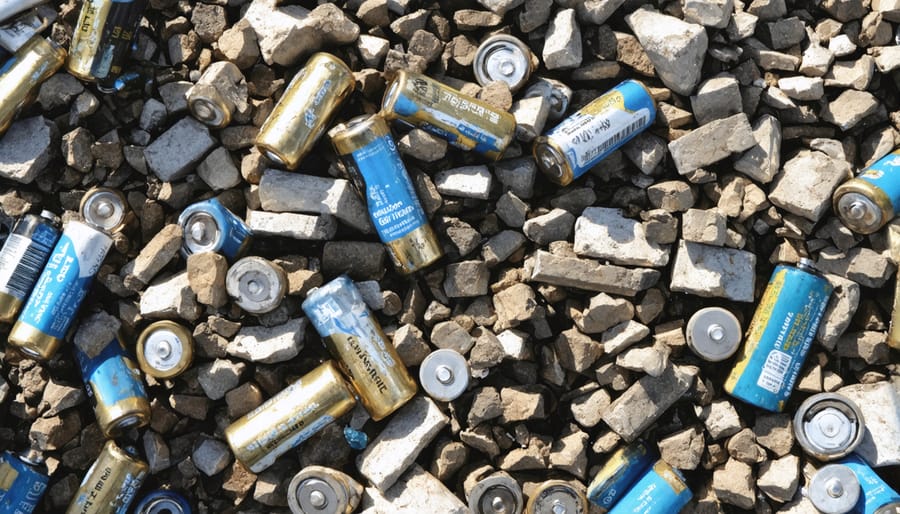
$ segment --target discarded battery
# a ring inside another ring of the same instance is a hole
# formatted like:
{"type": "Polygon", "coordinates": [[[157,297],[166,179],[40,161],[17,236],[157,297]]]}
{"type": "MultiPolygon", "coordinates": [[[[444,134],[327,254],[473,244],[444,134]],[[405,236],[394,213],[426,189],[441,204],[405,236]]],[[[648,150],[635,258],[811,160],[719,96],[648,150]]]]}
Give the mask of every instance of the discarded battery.
{"type": "Polygon", "coordinates": [[[626,80],[566,119],[546,134],[536,138],[533,153],[537,164],[550,180],[560,185],[565,186],[581,176],[610,154],[651,125],[655,119],[656,111],[654,99],[644,85],[634,80],[626,80]]]}
{"type": "Polygon", "coordinates": [[[469,508],[473,514],[520,514],[525,506],[521,487],[507,472],[498,472],[477,482],[467,495],[467,501],[469,508]]]}
{"type": "Polygon", "coordinates": [[[659,460],[632,486],[612,509],[609,514],[667,514],[678,513],[692,499],[692,492],[687,486],[682,475],[663,460],[659,460]]]}
{"type": "Polygon", "coordinates": [[[780,412],[790,396],[829,300],[833,287],[815,268],[809,259],[801,259],[796,267],[780,265],[775,268],[765,292],[754,314],[741,352],[725,383],[726,392],[746,402],[769,411],[780,412]]]}
{"type": "Polygon", "coordinates": [[[192,512],[190,505],[186,499],[181,495],[173,491],[167,490],[157,490],[145,495],[135,508],[134,514],[191,514],[192,512]]]}
{"type": "Polygon", "coordinates": [[[80,212],[86,223],[109,234],[120,232],[133,222],[135,218],[127,203],[125,196],[120,191],[102,187],[95,187],[85,193],[80,204],[80,212]]]}
{"type": "Polygon", "coordinates": [[[541,484],[531,495],[525,509],[525,514],[588,514],[588,503],[583,492],[576,488],[570,482],[559,480],[550,480],[541,484]]]}
{"type": "Polygon", "coordinates": [[[155,378],[164,379],[171,379],[186,371],[193,361],[193,340],[191,332],[184,327],[172,321],[164,320],[153,323],[144,329],[137,340],[136,351],[139,366],[144,373],[155,378]]]}
{"type": "Polygon", "coordinates": [[[436,400],[448,402],[456,399],[464,393],[468,387],[470,379],[470,369],[466,358],[455,350],[447,348],[433,351],[420,364],[419,373],[420,383],[427,394],[436,400]]]}
{"type": "Polygon", "coordinates": [[[228,271],[226,277],[226,289],[229,296],[234,300],[237,305],[247,312],[254,314],[261,314],[270,312],[278,307],[287,293],[287,277],[281,267],[266,259],[256,256],[250,256],[241,259],[234,263],[228,271]]]}
{"type": "Polygon", "coordinates": [[[852,469],[842,464],[831,464],[820,468],[812,478],[808,486],[808,497],[818,511],[824,514],[846,514],[853,511],[860,498],[861,487],[858,479],[852,469]]]}
{"type": "Polygon", "coordinates": [[[225,208],[217,199],[214,198],[195,203],[184,209],[177,220],[183,231],[184,240],[181,253],[186,257],[194,253],[211,252],[221,253],[230,261],[234,261],[247,250],[251,241],[251,231],[244,221],[225,208]]]}
{"type": "Polygon", "coordinates": [[[69,73],[84,81],[100,82],[101,90],[105,89],[109,91],[115,80],[123,72],[122,68],[131,48],[132,40],[140,21],[148,0],[84,0],[72,38],[67,66],[69,73]]]}
{"type": "Polygon", "coordinates": [[[709,307],[698,310],[689,320],[686,327],[686,341],[689,348],[697,355],[705,360],[712,362],[718,362],[730,358],[737,350],[741,341],[741,326],[737,318],[728,310],[718,307],[709,307]]]}
{"type": "Polygon", "coordinates": [[[0,136],[6,131],[19,111],[28,105],[35,99],[40,85],[57,71],[62,65],[66,57],[66,52],[54,42],[42,37],[32,37],[7,60],[0,70],[0,91],[4,92],[0,100],[0,136]]]}
{"type": "Polygon", "coordinates": [[[43,456],[38,452],[31,449],[22,454],[16,454],[10,451],[3,451],[0,455],[0,514],[31,514],[39,503],[46,491],[49,480],[49,474],[43,456]]]}
{"type": "Polygon", "coordinates": [[[657,458],[655,452],[644,442],[639,440],[626,446],[621,447],[609,457],[604,465],[596,475],[587,488],[587,497],[591,502],[600,507],[602,512],[606,512],[614,506],[631,487],[653,464],[657,458]]]}
{"type": "Polygon", "coordinates": [[[334,469],[321,466],[306,466],[292,478],[287,490],[288,506],[293,514],[349,514],[355,511],[360,501],[363,491],[363,486],[346,474],[334,469]]]}
{"type": "Polygon", "coordinates": [[[876,232],[896,216],[900,203],[900,148],[883,157],[867,168],[857,176],[839,186],[835,191],[833,197],[834,211],[848,228],[862,234],[870,234],[876,232]]]}
{"type": "Polygon", "coordinates": [[[129,447],[123,449],[110,440],[103,447],[99,456],[86,474],[67,509],[65,514],[126,514],[129,507],[147,475],[149,468],[147,464],[138,457],[136,449],[129,447]]]}
{"type": "Polygon", "coordinates": [[[192,115],[201,122],[213,128],[223,128],[231,122],[233,114],[236,110],[247,110],[247,87],[244,76],[236,65],[227,61],[219,61],[209,65],[198,80],[186,94],[187,102],[192,115]]]}
{"type": "Polygon", "coordinates": [[[525,85],[534,69],[534,56],[529,47],[517,38],[506,34],[498,34],[485,39],[477,48],[473,65],[475,77],[479,84],[483,86],[493,81],[501,81],[506,83],[513,94],[525,85]]]}
{"type": "Polygon", "coordinates": [[[852,452],[861,443],[865,430],[865,424],[861,410],[852,400],[835,393],[820,393],[807,398],[794,414],[793,427],[797,441],[805,452],[822,461],[828,461],[843,457],[852,452]]]}
{"type": "Polygon", "coordinates": [[[59,218],[49,211],[43,211],[40,216],[29,214],[24,215],[14,226],[0,251],[0,322],[13,323],[47,262],[51,252],[59,237],[59,218]]]}
{"type": "Polygon", "coordinates": [[[851,454],[838,462],[848,467],[855,473],[861,488],[860,497],[853,511],[856,514],[897,514],[900,510],[900,493],[894,490],[863,460],[856,454],[851,454]]]}

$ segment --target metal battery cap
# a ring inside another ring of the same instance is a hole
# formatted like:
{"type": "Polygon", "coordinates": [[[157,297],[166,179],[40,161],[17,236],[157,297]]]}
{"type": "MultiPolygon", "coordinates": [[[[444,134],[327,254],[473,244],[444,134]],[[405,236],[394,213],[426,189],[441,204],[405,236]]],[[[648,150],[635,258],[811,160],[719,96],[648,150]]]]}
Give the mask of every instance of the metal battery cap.
{"type": "Polygon", "coordinates": [[[311,466],[297,473],[292,479],[288,487],[288,504],[292,514],[344,514],[352,502],[349,493],[341,483],[328,469],[317,466],[311,466]]]}
{"type": "Polygon", "coordinates": [[[730,358],[737,350],[741,341],[741,326],[737,318],[728,310],[718,307],[708,307],[699,310],[689,319],[686,329],[686,336],[687,344],[695,354],[708,361],[718,362],[730,358]]]}
{"type": "Polygon", "coordinates": [[[837,204],[837,214],[846,225],[854,231],[866,234],[873,232],[882,225],[883,219],[882,210],[873,200],[862,194],[857,192],[848,192],[839,197],[837,204]]]}
{"type": "Polygon", "coordinates": [[[823,514],[846,514],[853,510],[860,497],[861,489],[859,481],[852,469],[847,466],[839,464],[832,464],[821,467],[812,478],[808,490],[808,495],[815,508],[823,514]]]}
{"type": "Polygon", "coordinates": [[[453,401],[465,392],[469,384],[470,370],[465,357],[457,351],[450,349],[440,349],[431,353],[422,361],[419,371],[420,381],[424,390],[434,399],[442,401],[453,401]]]}
{"type": "Polygon", "coordinates": [[[81,205],[81,213],[86,222],[92,226],[108,232],[112,232],[123,227],[128,211],[121,194],[113,190],[99,189],[86,193],[81,205]]]}
{"type": "Polygon", "coordinates": [[[137,345],[138,360],[141,368],[146,374],[159,378],[173,378],[187,369],[193,359],[193,343],[187,329],[170,321],[161,321],[148,326],[140,336],[137,345]]]}
{"type": "Polygon", "coordinates": [[[519,89],[528,81],[531,71],[530,49],[520,40],[512,36],[503,34],[490,37],[483,42],[476,51],[474,65],[474,73],[477,81],[483,86],[492,81],[502,81],[508,84],[510,91],[515,92],[519,89]]]}
{"type": "Polygon", "coordinates": [[[273,263],[261,257],[252,256],[240,259],[230,268],[226,276],[226,290],[230,297],[244,310],[253,314],[260,314],[269,312],[277,308],[286,294],[287,286],[287,280],[283,270],[273,263]]]}
{"type": "Polygon", "coordinates": [[[585,514],[587,510],[587,502],[583,495],[569,484],[562,481],[550,481],[542,486],[529,502],[526,512],[530,514],[585,514]]]}
{"type": "Polygon", "coordinates": [[[475,514],[521,514],[524,505],[524,501],[521,489],[517,482],[509,476],[495,475],[480,481],[474,486],[469,495],[467,500],[470,510],[475,514]]]}
{"type": "Polygon", "coordinates": [[[189,253],[200,253],[210,251],[214,251],[218,248],[222,235],[222,231],[213,215],[204,211],[193,212],[182,224],[184,239],[184,245],[189,253]]]}
{"type": "Polygon", "coordinates": [[[796,439],[803,449],[809,454],[821,460],[831,460],[843,457],[850,453],[861,443],[865,430],[865,424],[862,413],[859,408],[852,400],[835,393],[820,393],[807,398],[801,405],[795,414],[793,422],[796,439]]]}
{"type": "Polygon", "coordinates": [[[538,165],[543,173],[552,181],[559,185],[568,185],[574,178],[564,155],[553,146],[545,137],[541,136],[535,140],[535,144],[533,153],[538,165]]]}

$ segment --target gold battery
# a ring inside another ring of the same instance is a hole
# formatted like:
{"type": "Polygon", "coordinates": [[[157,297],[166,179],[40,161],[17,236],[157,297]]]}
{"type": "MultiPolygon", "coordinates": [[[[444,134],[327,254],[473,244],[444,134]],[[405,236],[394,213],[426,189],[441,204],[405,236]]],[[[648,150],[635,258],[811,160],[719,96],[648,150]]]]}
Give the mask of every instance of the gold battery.
{"type": "Polygon", "coordinates": [[[231,122],[233,114],[236,110],[242,111],[247,109],[247,98],[248,92],[245,78],[238,67],[229,61],[219,61],[210,65],[197,82],[186,94],[189,109],[194,117],[205,124],[214,128],[223,128],[231,122]]]}
{"type": "Polygon", "coordinates": [[[149,470],[149,466],[132,452],[126,452],[110,440],[106,442],[97,459],[88,471],[67,510],[65,514],[114,514],[126,511],[140,488],[149,470]]]}
{"type": "Polygon", "coordinates": [[[355,79],[349,67],[334,55],[320,52],[313,55],[306,64],[291,81],[271,113],[261,127],[255,142],[260,151],[270,159],[292,170],[296,168],[325,130],[329,121],[338,108],[354,89],[355,79]]]}
{"type": "Polygon", "coordinates": [[[252,411],[228,426],[225,431],[225,437],[236,458],[253,472],[258,473],[271,466],[278,457],[295,447],[332,422],[352,409],[356,403],[353,393],[332,361],[326,361],[252,411]]]}
{"type": "Polygon", "coordinates": [[[181,374],[189,368],[193,360],[193,339],[190,331],[178,323],[167,320],[163,320],[151,324],[143,330],[138,339],[136,347],[136,356],[141,370],[147,375],[160,379],[171,379],[181,374]]]}
{"type": "Polygon", "coordinates": [[[84,0],[77,24],[74,29],[68,58],[66,65],[68,72],[79,79],[86,81],[95,81],[91,69],[100,45],[105,24],[113,5],[113,0],[84,0]]]}
{"type": "Polygon", "coordinates": [[[33,101],[37,94],[39,85],[55,73],[62,65],[66,56],[65,50],[49,40],[39,36],[35,36],[17,50],[0,71],[0,91],[2,95],[0,99],[0,135],[8,129],[17,113],[33,101]]]}
{"type": "Polygon", "coordinates": [[[103,187],[94,187],[86,192],[80,203],[80,213],[88,224],[109,234],[121,232],[136,221],[136,217],[130,208],[124,195],[120,190],[103,187]]]}
{"type": "Polygon", "coordinates": [[[514,116],[508,112],[499,110],[487,103],[470,96],[423,75],[402,70],[396,73],[383,98],[381,115],[389,120],[400,120],[448,140],[450,144],[461,149],[480,153],[491,159],[498,159],[515,137],[516,122],[514,116]]]}
{"type": "Polygon", "coordinates": [[[443,254],[440,244],[417,197],[415,188],[397,150],[387,123],[381,115],[360,116],[337,126],[329,132],[335,150],[342,159],[361,198],[367,203],[372,221],[388,250],[396,267],[404,273],[411,273],[426,267],[440,258],[443,254]],[[419,227],[399,237],[392,238],[391,230],[406,223],[417,223],[419,227]],[[409,214],[395,220],[390,218],[390,214],[409,209],[409,214]],[[383,224],[375,213],[382,209],[393,209],[379,217],[386,220],[383,224]]]}

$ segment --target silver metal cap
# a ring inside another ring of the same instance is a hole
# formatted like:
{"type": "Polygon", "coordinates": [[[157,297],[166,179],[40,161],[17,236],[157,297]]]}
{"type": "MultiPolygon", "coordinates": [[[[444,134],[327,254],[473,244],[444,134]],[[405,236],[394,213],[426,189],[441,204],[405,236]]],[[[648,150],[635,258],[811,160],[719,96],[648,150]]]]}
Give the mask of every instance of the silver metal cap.
{"type": "Polygon", "coordinates": [[[135,514],[188,514],[184,509],[180,503],[170,498],[162,497],[161,498],[155,499],[144,505],[140,511],[136,511],[135,514]]]}
{"type": "Polygon", "coordinates": [[[185,344],[177,334],[171,330],[164,328],[160,328],[153,331],[146,339],[144,343],[143,354],[144,360],[146,364],[155,370],[163,372],[170,371],[179,365],[185,350],[184,345],[185,344]]]}
{"type": "Polygon", "coordinates": [[[253,314],[260,314],[269,312],[277,308],[286,294],[287,284],[286,276],[281,268],[264,258],[253,256],[240,259],[230,268],[226,276],[226,290],[230,297],[244,310],[253,314]]]}
{"type": "Polygon", "coordinates": [[[501,81],[506,82],[513,93],[522,87],[529,79],[531,72],[531,51],[522,41],[512,36],[503,34],[493,36],[485,40],[477,49],[473,66],[476,80],[483,86],[492,81],[501,81]]]}
{"type": "Polygon", "coordinates": [[[222,231],[214,217],[209,213],[202,211],[198,211],[193,213],[185,219],[182,225],[184,241],[184,246],[188,254],[199,253],[211,251],[215,251],[219,246],[223,236],[222,231]]]}
{"type": "Polygon", "coordinates": [[[860,483],[854,472],[847,466],[839,464],[833,464],[821,467],[812,478],[808,490],[808,495],[815,508],[824,514],[845,514],[852,511],[859,499],[861,491],[860,483]]]}
{"type": "Polygon", "coordinates": [[[332,485],[325,481],[317,478],[308,478],[289,490],[289,496],[295,496],[295,502],[291,502],[291,506],[296,505],[300,510],[291,510],[297,514],[343,514],[346,507],[346,501],[332,485]]]}
{"type": "Polygon", "coordinates": [[[718,307],[709,307],[698,310],[689,320],[686,327],[686,342],[693,352],[706,361],[717,362],[728,359],[738,350],[742,337],[742,332],[739,320],[728,310],[718,307]]]}
{"type": "Polygon", "coordinates": [[[585,505],[579,493],[570,486],[559,484],[543,490],[538,497],[534,499],[533,508],[534,514],[585,514],[585,505]]]}
{"type": "Polygon", "coordinates": [[[524,507],[524,501],[521,489],[517,482],[509,476],[501,475],[494,475],[478,482],[472,489],[467,499],[468,505],[473,514],[520,514],[524,507]]]}
{"type": "Polygon", "coordinates": [[[91,195],[83,201],[81,214],[87,223],[92,226],[108,232],[122,226],[128,213],[127,207],[122,200],[121,196],[112,191],[104,190],[100,190],[89,194],[91,195]]]}
{"type": "Polygon", "coordinates": [[[852,400],[835,393],[819,393],[808,398],[801,405],[795,414],[793,423],[796,438],[801,447],[808,453],[821,460],[832,460],[846,456],[860,444],[865,431],[865,424],[862,413],[859,408],[852,400]]]}
{"type": "Polygon", "coordinates": [[[455,350],[449,349],[440,349],[431,353],[422,361],[419,371],[420,382],[428,395],[439,401],[453,401],[465,392],[469,384],[470,376],[470,369],[465,357],[455,350]]]}
{"type": "Polygon", "coordinates": [[[848,192],[840,197],[837,202],[837,214],[845,225],[855,232],[866,234],[870,233],[880,228],[884,221],[881,208],[871,199],[857,192],[848,192]]]}

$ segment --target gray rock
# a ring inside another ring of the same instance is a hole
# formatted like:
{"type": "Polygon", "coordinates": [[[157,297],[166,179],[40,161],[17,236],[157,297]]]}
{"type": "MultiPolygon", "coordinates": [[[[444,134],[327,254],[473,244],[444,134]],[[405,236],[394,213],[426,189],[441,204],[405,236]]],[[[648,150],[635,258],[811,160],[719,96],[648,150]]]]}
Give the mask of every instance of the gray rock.
{"type": "Polygon", "coordinates": [[[213,476],[223,471],[230,463],[232,459],[231,453],[227,444],[219,440],[208,438],[204,438],[192,452],[191,459],[195,467],[208,476],[213,476]]]}
{"type": "Polygon", "coordinates": [[[424,512],[430,512],[452,514],[467,514],[469,511],[465,504],[439,480],[416,464],[413,464],[406,473],[397,479],[395,484],[388,490],[382,491],[374,487],[367,487],[360,503],[360,514],[420,514],[424,512]]]}
{"type": "Polygon", "coordinates": [[[246,222],[255,235],[266,236],[279,236],[302,240],[330,240],[335,236],[338,226],[336,219],[329,214],[313,215],[290,213],[271,213],[263,211],[248,210],[246,222]]]}
{"type": "Polygon", "coordinates": [[[755,121],[752,128],[757,145],[744,152],[734,163],[734,169],[743,173],[763,184],[771,182],[780,168],[781,158],[781,144],[782,136],[781,125],[778,119],[765,113],[755,121]]]}
{"type": "Polygon", "coordinates": [[[229,355],[254,362],[269,364],[287,361],[297,356],[303,347],[305,329],[308,323],[306,318],[297,318],[273,327],[253,326],[241,328],[235,338],[227,344],[226,350],[229,355]]]}
{"type": "Polygon", "coordinates": [[[778,87],[790,98],[802,101],[812,101],[820,99],[824,94],[824,80],[818,77],[806,77],[799,76],[795,77],[786,77],[778,80],[778,87]]]}
{"type": "Polygon", "coordinates": [[[540,246],[545,246],[554,241],[567,240],[571,234],[573,226],[575,223],[575,217],[569,212],[563,209],[557,208],[546,214],[532,218],[526,221],[523,226],[523,231],[526,237],[540,246]]]}
{"type": "Polygon", "coordinates": [[[714,401],[708,405],[704,406],[695,405],[694,410],[698,418],[703,422],[710,437],[714,441],[731,436],[739,432],[742,426],[741,420],[733,406],[728,400],[723,399],[714,401]]]}
{"type": "Polygon", "coordinates": [[[442,170],[435,174],[434,183],[440,193],[445,195],[486,200],[489,196],[492,182],[492,176],[487,167],[482,165],[476,165],[442,170]]]}
{"type": "Polygon", "coordinates": [[[177,256],[182,247],[183,241],[183,232],[180,225],[172,223],[162,228],[141,250],[137,257],[132,261],[123,266],[120,272],[126,288],[136,292],[141,290],[168,264],[177,256]]]}
{"type": "Polygon", "coordinates": [[[488,291],[489,271],[486,265],[483,261],[474,260],[455,263],[448,265],[446,269],[446,276],[443,285],[444,292],[449,298],[472,297],[485,295],[488,291]]]}
{"type": "Polygon", "coordinates": [[[686,0],[683,7],[684,19],[689,22],[720,29],[725,28],[734,13],[734,4],[733,0],[686,0]]]}
{"type": "Polygon", "coordinates": [[[503,160],[498,162],[493,165],[493,171],[497,178],[502,184],[505,190],[509,190],[519,198],[530,199],[533,193],[533,186],[537,173],[537,165],[532,157],[523,157],[519,158],[503,160]]]}
{"type": "Polygon", "coordinates": [[[825,276],[835,288],[829,300],[828,305],[820,323],[817,334],[817,340],[828,350],[834,349],[840,337],[846,330],[850,324],[859,304],[861,294],[859,285],[855,282],[836,275],[829,274],[825,276]]]}
{"type": "Polygon", "coordinates": [[[28,184],[34,181],[47,167],[56,152],[59,142],[59,132],[54,124],[41,116],[16,120],[0,138],[0,177],[24,184],[28,184]]]}
{"type": "Polygon", "coordinates": [[[479,0],[477,2],[494,13],[502,16],[503,15],[510,10],[515,8],[523,4],[526,0],[479,0]]]}
{"type": "Polygon", "coordinates": [[[197,172],[201,179],[214,191],[220,191],[230,189],[238,186],[242,182],[240,171],[234,162],[229,151],[223,147],[219,147],[211,152],[197,167],[197,172]]]}
{"type": "Polygon", "coordinates": [[[659,377],[644,376],[634,384],[613,402],[603,416],[603,421],[613,430],[626,441],[630,442],[634,440],[647,428],[652,424],[689,389],[699,370],[690,366],[679,366],[670,364],[659,377]]]}
{"type": "Polygon", "coordinates": [[[509,111],[516,118],[516,136],[518,140],[525,142],[531,142],[544,131],[544,126],[547,120],[551,104],[548,98],[541,96],[522,98],[514,102],[509,111]]]}
{"type": "Polygon", "coordinates": [[[684,175],[719,161],[734,153],[744,151],[757,144],[747,117],[743,112],[729,117],[710,122],[669,143],[668,147],[679,174],[684,175]]]}
{"type": "Polygon", "coordinates": [[[768,198],[775,205],[789,212],[813,221],[818,221],[831,206],[832,193],[840,183],[846,180],[851,173],[849,166],[845,161],[834,159],[820,152],[804,150],[784,164],[784,168],[775,178],[770,189],[768,198]]]}
{"type": "Polygon", "coordinates": [[[722,75],[707,80],[700,84],[695,95],[691,96],[691,103],[693,114],[699,125],[703,125],[712,121],[729,117],[742,111],[742,103],[741,94],[738,82],[733,76],[722,75]]]}
{"type": "Polygon", "coordinates": [[[674,264],[670,286],[672,291],[685,292],[704,297],[721,297],[736,301],[751,302],[754,298],[755,273],[756,255],[750,252],[734,249],[717,247],[681,241],[679,245],[674,264]]]}
{"type": "Polygon", "coordinates": [[[644,226],[639,221],[625,217],[620,209],[601,207],[587,207],[575,223],[574,252],[579,255],[609,260],[615,264],[657,267],[665,266],[669,260],[669,250],[667,246],[660,245],[648,239],[644,231],[644,226]]]}
{"type": "Polygon", "coordinates": [[[274,212],[291,212],[329,214],[334,216],[349,226],[365,233],[371,233],[373,229],[367,210],[347,180],[291,173],[273,169],[266,169],[260,181],[258,192],[263,210],[274,212]]]}
{"type": "Polygon", "coordinates": [[[700,209],[690,209],[682,215],[682,232],[684,241],[706,244],[716,246],[724,246],[726,239],[726,216],[716,208],[702,210],[700,209]]]}
{"type": "Polygon", "coordinates": [[[150,170],[161,180],[165,182],[171,182],[185,177],[191,170],[215,145],[215,141],[210,135],[207,127],[193,118],[185,117],[171,127],[148,146],[144,151],[144,156],[150,170]]]}
{"type": "Polygon", "coordinates": [[[556,13],[549,25],[544,41],[544,45],[542,53],[544,64],[548,70],[576,68],[582,63],[582,47],[581,34],[576,17],[576,11],[572,9],[562,9],[556,13]]]}
{"type": "Polygon", "coordinates": [[[629,320],[633,317],[635,310],[633,305],[625,299],[612,297],[604,293],[601,293],[592,297],[580,316],[575,318],[576,325],[582,332],[590,334],[603,332],[617,324],[629,320]]]}
{"type": "Polygon", "coordinates": [[[703,26],[686,22],[646,8],[640,8],[624,18],[634,32],[652,63],[658,75],[664,84],[678,94],[687,95],[692,92],[700,79],[701,69],[708,44],[707,34],[703,26]]]}
{"type": "Polygon", "coordinates": [[[152,319],[176,319],[180,318],[189,321],[194,321],[201,315],[201,309],[197,302],[196,296],[191,288],[185,271],[169,277],[158,280],[152,284],[142,293],[140,303],[140,315],[145,318],[152,319]]]}
{"type": "Polygon", "coordinates": [[[632,345],[647,338],[650,334],[650,328],[634,320],[627,320],[614,326],[603,333],[601,340],[605,353],[609,355],[616,355],[632,345]]]}
{"type": "Polygon", "coordinates": [[[207,363],[199,367],[198,371],[197,380],[209,399],[214,400],[219,400],[225,397],[226,393],[239,385],[241,376],[246,369],[246,364],[233,362],[227,359],[216,359],[215,361],[207,363]]]}
{"type": "Polygon", "coordinates": [[[532,281],[567,287],[572,287],[585,290],[632,296],[655,285],[660,276],[660,271],[641,268],[631,269],[618,266],[601,264],[594,260],[559,256],[539,250],[535,255],[531,276],[532,281]]]}
{"type": "Polygon", "coordinates": [[[873,113],[878,109],[879,103],[877,99],[870,92],[850,90],[846,90],[822,109],[821,116],[823,120],[833,124],[845,131],[852,128],[865,118],[873,113]]]}
{"type": "Polygon", "coordinates": [[[798,456],[788,455],[779,459],[760,463],[759,476],[756,484],[758,488],[775,501],[780,502],[786,502],[793,498],[799,484],[800,462],[798,456]]]}
{"type": "Polygon", "coordinates": [[[900,463],[900,447],[896,443],[900,438],[900,392],[888,382],[879,382],[871,384],[855,384],[841,388],[836,392],[852,400],[861,409],[866,425],[866,429],[861,442],[855,452],[873,467],[894,466],[900,463]]]}
{"type": "Polygon", "coordinates": [[[702,428],[697,426],[693,426],[674,433],[664,438],[661,438],[658,443],[661,459],[678,469],[685,470],[695,470],[700,463],[705,446],[702,428]]]}
{"type": "Polygon", "coordinates": [[[752,509],[756,502],[756,497],[754,483],[754,474],[751,466],[732,458],[722,467],[714,471],[712,487],[717,497],[723,502],[744,509],[752,509]]]}
{"type": "Polygon", "coordinates": [[[427,162],[433,162],[443,158],[446,154],[448,144],[446,140],[437,137],[421,129],[413,129],[398,140],[398,150],[403,154],[427,162]]]}

